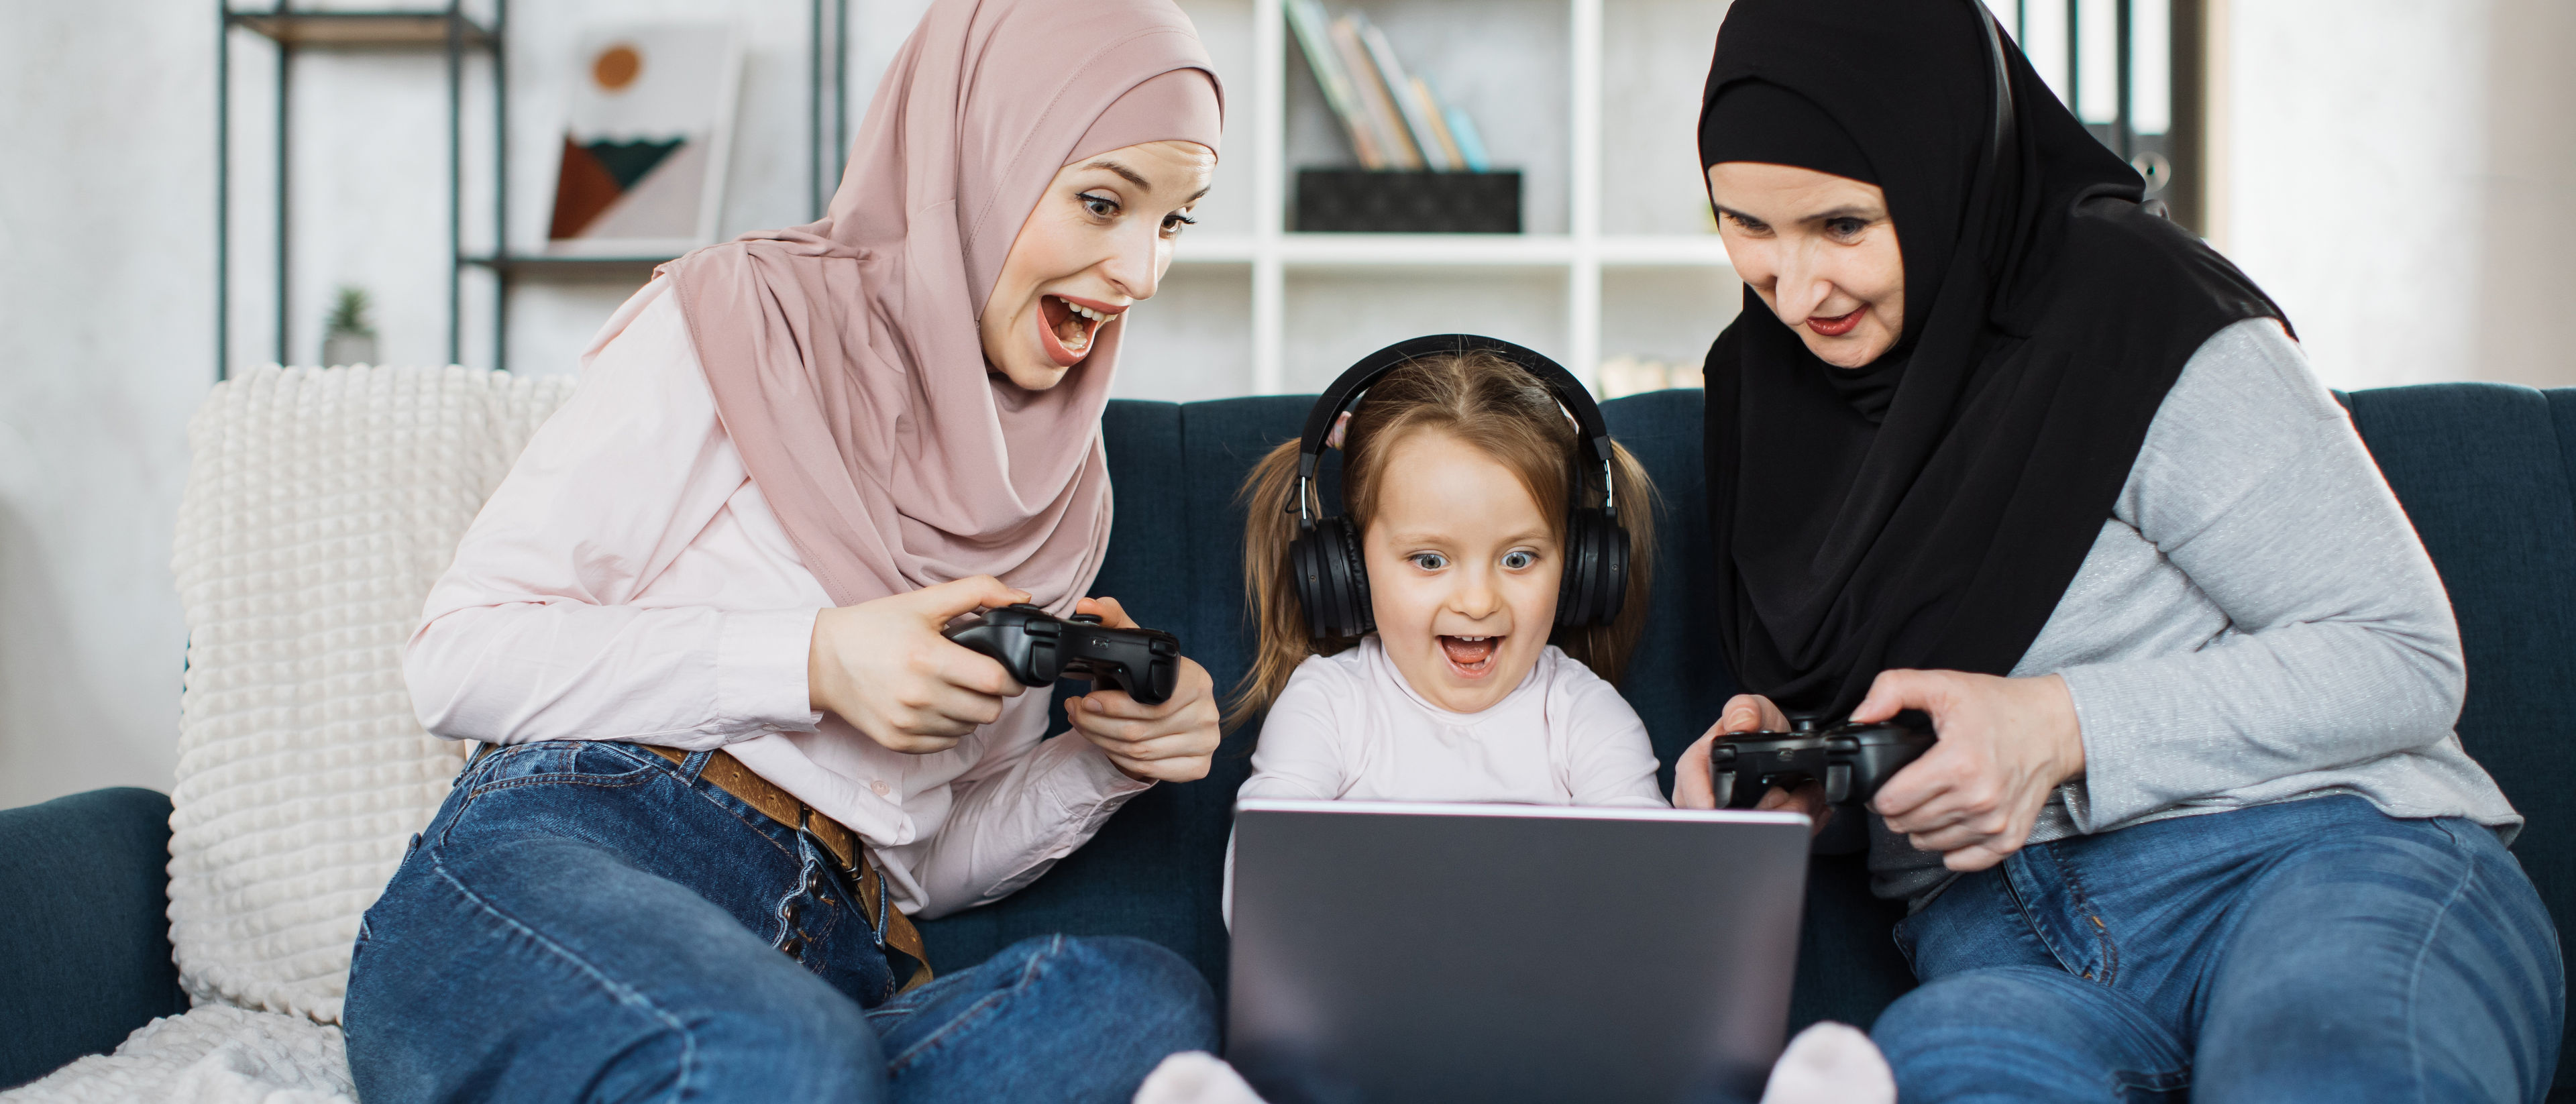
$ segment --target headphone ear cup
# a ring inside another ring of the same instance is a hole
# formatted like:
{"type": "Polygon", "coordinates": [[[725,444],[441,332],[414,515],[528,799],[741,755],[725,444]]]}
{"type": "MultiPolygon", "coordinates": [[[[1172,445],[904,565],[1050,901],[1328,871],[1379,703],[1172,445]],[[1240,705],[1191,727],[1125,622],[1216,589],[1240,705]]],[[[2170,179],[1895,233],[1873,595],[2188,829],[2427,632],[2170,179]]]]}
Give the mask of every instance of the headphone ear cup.
{"type": "Polygon", "coordinates": [[[1290,558],[1296,591],[1306,615],[1310,637],[1317,640],[1358,636],[1374,628],[1366,575],[1357,540],[1345,518],[1327,517],[1290,541],[1290,558]]]}
{"type": "Polygon", "coordinates": [[[1594,619],[1589,623],[1606,626],[1615,623],[1623,610],[1628,588],[1628,569],[1631,552],[1630,533],[1624,528],[1605,516],[1599,525],[1603,546],[1599,560],[1597,600],[1594,619]]]}
{"type": "Polygon", "coordinates": [[[1574,510],[1569,520],[1566,570],[1560,586],[1558,624],[1572,626],[1599,626],[1613,623],[1624,605],[1629,547],[1628,533],[1596,507],[1574,510]]]}
{"type": "Polygon", "coordinates": [[[1347,631],[1336,635],[1354,637],[1375,631],[1373,601],[1362,548],[1358,534],[1344,518],[1333,518],[1346,581],[1343,590],[1347,606],[1345,621],[1347,631]]]}
{"type": "Polygon", "coordinates": [[[1291,585],[1302,609],[1312,638],[1323,638],[1330,613],[1327,590],[1317,550],[1321,542],[1315,528],[1302,528],[1289,542],[1288,554],[1291,585]]]}
{"type": "Polygon", "coordinates": [[[1589,623],[1595,543],[1591,529],[1598,519],[1592,509],[1576,509],[1570,513],[1566,534],[1565,566],[1560,585],[1557,624],[1565,626],[1581,626],[1589,623]]]}

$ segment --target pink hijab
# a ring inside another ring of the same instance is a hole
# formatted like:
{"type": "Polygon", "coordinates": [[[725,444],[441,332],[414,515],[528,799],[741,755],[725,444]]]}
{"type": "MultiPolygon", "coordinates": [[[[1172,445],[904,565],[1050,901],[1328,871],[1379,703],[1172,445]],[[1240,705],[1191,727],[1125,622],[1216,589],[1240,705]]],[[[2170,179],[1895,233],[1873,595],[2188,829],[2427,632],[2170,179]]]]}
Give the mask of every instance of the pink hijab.
{"type": "Polygon", "coordinates": [[[1124,322],[1102,328],[1089,355],[1048,392],[1028,392],[987,371],[976,323],[1017,233],[1059,168],[1082,157],[1152,140],[1183,139],[1218,148],[1221,102],[1209,60],[1188,19],[1168,0],[935,0],[886,73],[857,136],[844,177],[823,220],[699,250],[666,265],[729,438],[808,567],[837,604],[848,605],[977,574],[993,574],[1061,614],[1089,588],[1109,540],[1112,500],[1099,429],[1124,322]]]}

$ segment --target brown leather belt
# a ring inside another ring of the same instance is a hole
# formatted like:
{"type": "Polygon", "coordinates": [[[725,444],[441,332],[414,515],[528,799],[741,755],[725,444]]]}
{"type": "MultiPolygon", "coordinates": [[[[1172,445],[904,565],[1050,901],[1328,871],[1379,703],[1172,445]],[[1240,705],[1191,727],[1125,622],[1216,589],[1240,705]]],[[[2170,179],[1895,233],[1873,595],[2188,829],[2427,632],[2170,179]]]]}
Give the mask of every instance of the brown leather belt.
{"type": "MultiPolygon", "coordinates": [[[[840,871],[857,890],[863,914],[871,925],[882,924],[882,942],[913,959],[917,968],[902,988],[906,992],[928,981],[932,975],[922,937],[907,915],[887,904],[881,875],[863,840],[857,834],[763,778],[725,751],[718,750],[709,757],[699,776],[781,825],[800,829],[813,838],[840,867],[840,871]]],[[[638,745],[677,764],[684,764],[689,753],[662,746],[638,745]]]]}

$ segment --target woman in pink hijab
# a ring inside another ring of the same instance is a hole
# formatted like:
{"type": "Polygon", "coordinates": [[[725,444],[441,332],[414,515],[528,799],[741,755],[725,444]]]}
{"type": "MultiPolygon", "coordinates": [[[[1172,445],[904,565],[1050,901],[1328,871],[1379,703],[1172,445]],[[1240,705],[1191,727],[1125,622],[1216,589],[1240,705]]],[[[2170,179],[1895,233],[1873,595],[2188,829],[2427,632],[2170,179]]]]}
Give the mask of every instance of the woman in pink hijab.
{"type": "Polygon", "coordinates": [[[360,929],[344,1007],[351,1067],[365,1099],[1125,1100],[1161,1057],[1216,1041],[1207,985],[1177,956],[1140,940],[1046,937],[931,981],[911,920],[996,900],[1032,882],[1144,788],[1203,777],[1219,740],[1210,677],[1185,661],[1177,694],[1151,708],[1109,688],[1070,701],[1073,735],[1045,741],[1046,698],[939,633],[957,615],[1019,601],[1126,622],[1115,601],[1084,599],[1106,548],[1113,509],[1099,428],[1127,310],[1150,297],[1213,170],[1221,127],[1221,95],[1195,31],[1168,0],[936,0],[880,84],[826,219],[697,251],[670,264],[614,316],[586,354],[580,389],[540,431],[466,535],[405,653],[415,708],[431,733],[482,745],[360,929]]]}

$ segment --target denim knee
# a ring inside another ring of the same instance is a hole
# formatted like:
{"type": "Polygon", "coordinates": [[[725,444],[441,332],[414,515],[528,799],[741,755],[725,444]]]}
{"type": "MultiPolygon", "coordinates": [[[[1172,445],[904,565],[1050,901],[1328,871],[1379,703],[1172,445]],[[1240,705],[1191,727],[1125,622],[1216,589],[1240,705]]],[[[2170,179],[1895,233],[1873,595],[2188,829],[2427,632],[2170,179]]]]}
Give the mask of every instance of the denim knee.
{"type": "Polygon", "coordinates": [[[1140,938],[1121,936],[1059,936],[1046,939],[1047,972],[1052,982],[1092,992],[1121,993],[1123,1004],[1139,1013],[1128,1025],[1133,1040],[1156,1043],[1172,1051],[1216,1049],[1216,1000],[1207,982],[1190,963],[1161,945],[1140,938]]]}
{"type": "Polygon", "coordinates": [[[875,1101],[883,1098],[886,1062],[874,1031],[856,1003],[817,981],[810,985],[743,984],[723,998],[665,1010],[684,1055],[681,1080],[692,1093],[679,1094],[691,1099],[875,1101]]]}
{"type": "Polygon", "coordinates": [[[1895,1073],[1901,1100],[1931,1102],[1955,1099],[2053,1101],[2135,1101],[2179,1099],[2188,1082],[2189,1061],[2180,1045],[2133,1000],[2100,985],[2048,967],[2002,967],[1973,970],[1940,978],[1903,996],[1881,1016],[1871,1031],[1895,1073]]]}
{"type": "MultiPolygon", "coordinates": [[[[1903,995],[1882,1013],[1871,1030],[1875,1039],[1892,1057],[1899,1049],[1934,1050],[1957,1043],[1962,1035],[1986,1036],[1988,1025],[2032,1021],[2024,1015],[2034,1003],[2051,1003],[2051,978],[2024,975],[2020,968],[1971,970],[1935,979],[1903,995]]],[[[2042,973],[2035,967],[2028,973],[2042,973]]]]}

